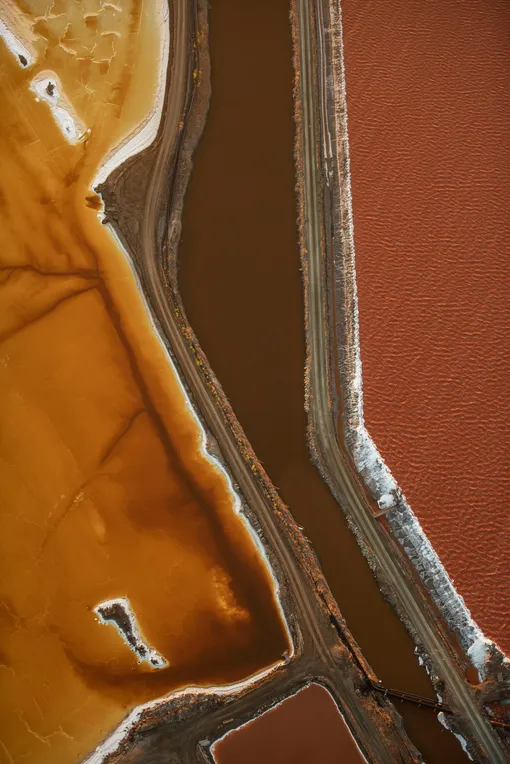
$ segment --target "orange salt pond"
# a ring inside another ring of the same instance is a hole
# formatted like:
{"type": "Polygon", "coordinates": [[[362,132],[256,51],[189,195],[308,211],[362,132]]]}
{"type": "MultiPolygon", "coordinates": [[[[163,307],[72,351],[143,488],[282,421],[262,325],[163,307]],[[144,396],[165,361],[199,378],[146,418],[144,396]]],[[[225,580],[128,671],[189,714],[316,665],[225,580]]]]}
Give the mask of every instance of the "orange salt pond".
{"type": "Polygon", "coordinates": [[[258,764],[262,762],[269,764],[311,764],[317,762],[324,764],[360,764],[367,761],[353,738],[345,721],[328,691],[318,684],[312,684],[246,725],[227,734],[212,747],[216,764],[258,764]]]}
{"type": "Polygon", "coordinates": [[[368,4],[360,0],[345,0],[342,4],[355,248],[366,426],[481,630],[510,656],[510,613],[508,591],[510,584],[510,546],[508,530],[509,360],[505,345],[510,326],[508,293],[510,233],[508,222],[510,149],[507,133],[510,111],[508,86],[510,5],[505,0],[461,2],[454,0],[397,0],[368,4]]]}
{"type": "Polygon", "coordinates": [[[163,86],[157,81],[164,66],[165,18],[155,1],[111,3],[32,2],[3,6],[0,48],[1,111],[0,244],[0,398],[2,425],[0,444],[0,502],[2,522],[0,541],[0,761],[34,764],[64,764],[81,760],[136,706],[186,684],[217,684],[241,679],[278,660],[288,646],[268,571],[239,515],[225,475],[202,451],[202,434],[160,340],[156,336],[126,257],[96,216],[100,202],[91,187],[102,163],[150,117],[163,86]]]}

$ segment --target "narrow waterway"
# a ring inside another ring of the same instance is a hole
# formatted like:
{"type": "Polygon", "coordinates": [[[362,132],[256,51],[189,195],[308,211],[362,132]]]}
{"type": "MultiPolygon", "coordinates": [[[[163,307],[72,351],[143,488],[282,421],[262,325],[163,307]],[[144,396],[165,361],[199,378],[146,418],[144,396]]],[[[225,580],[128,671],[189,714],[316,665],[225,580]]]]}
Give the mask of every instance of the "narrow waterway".
{"type": "MultiPolygon", "coordinates": [[[[212,99],[206,127],[194,159],[194,168],[186,197],[179,260],[179,283],[187,315],[258,457],[315,548],[328,581],[351,630],[377,674],[386,685],[432,697],[432,688],[424,671],[418,666],[412,641],[390,607],[383,598],[339,507],[311,464],[305,436],[303,296],[297,238],[293,143],[294,137],[292,47],[288,0],[264,0],[250,5],[229,0],[212,0],[210,15],[210,43],[212,74],[212,99]]],[[[455,738],[441,727],[432,711],[403,704],[399,706],[408,732],[428,762],[458,762],[467,760],[455,738]]]]}

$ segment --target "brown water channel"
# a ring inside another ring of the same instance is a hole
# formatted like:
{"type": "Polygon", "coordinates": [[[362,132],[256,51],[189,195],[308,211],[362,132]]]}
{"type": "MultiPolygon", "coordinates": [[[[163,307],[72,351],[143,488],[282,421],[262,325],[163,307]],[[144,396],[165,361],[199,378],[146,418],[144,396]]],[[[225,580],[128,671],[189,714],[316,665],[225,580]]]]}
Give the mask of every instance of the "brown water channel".
{"type": "MultiPolygon", "coordinates": [[[[288,0],[263,0],[250,4],[227,0],[211,0],[210,43],[212,74],[212,99],[206,127],[194,159],[194,167],[185,203],[179,267],[180,287],[188,317],[258,457],[315,548],[328,581],[351,630],[377,674],[386,685],[432,697],[432,689],[425,672],[418,665],[410,637],[381,594],[338,505],[310,462],[305,435],[303,295],[297,239],[293,142],[294,138],[292,45],[288,0]]],[[[467,760],[453,736],[442,729],[433,711],[403,704],[398,706],[409,734],[428,762],[454,762],[467,760]]]]}

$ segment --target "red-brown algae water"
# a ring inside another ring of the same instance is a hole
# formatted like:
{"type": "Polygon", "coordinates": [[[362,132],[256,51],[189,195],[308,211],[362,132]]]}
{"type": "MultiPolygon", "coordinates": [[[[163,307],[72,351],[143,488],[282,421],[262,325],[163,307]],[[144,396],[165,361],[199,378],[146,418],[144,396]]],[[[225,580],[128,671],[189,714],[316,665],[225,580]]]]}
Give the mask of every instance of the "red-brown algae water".
{"type": "Polygon", "coordinates": [[[46,3],[21,17],[37,36],[31,67],[23,66],[0,40],[1,119],[0,234],[0,399],[2,424],[0,482],[2,524],[0,563],[2,586],[0,598],[0,761],[31,764],[70,764],[81,760],[135,707],[186,685],[216,685],[240,680],[279,660],[288,645],[270,575],[236,509],[236,502],[224,473],[203,452],[203,434],[153,326],[125,256],[96,215],[100,202],[90,187],[104,156],[144,119],[156,92],[160,27],[156,4],[125,1],[118,10],[110,4],[91,25],[93,2],[84,22],[83,7],[61,1],[53,4],[54,16],[43,21],[46,3]],[[101,623],[98,606],[112,601],[124,604],[124,616],[138,634],[137,655],[112,620],[101,623]],[[65,125],[83,125],[88,131],[80,140],[69,142],[51,112],[58,91],[59,107],[68,109],[65,125]],[[107,70],[97,59],[106,33],[115,38],[115,53],[107,70]],[[33,83],[46,83],[39,94],[30,89],[33,83]]]}
{"type": "Polygon", "coordinates": [[[508,139],[510,56],[510,5],[504,0],[474,0],[466,4],[450,0],[367,3],[362,0],[342,0],[342,10],[361,351],[366,426],[479,627],[510,655],[510,538],[508,531],[509,480],[508,475],[510,366],[505,346],[510,327],[508,292],[510,269],[510,143],[508,139]]]}

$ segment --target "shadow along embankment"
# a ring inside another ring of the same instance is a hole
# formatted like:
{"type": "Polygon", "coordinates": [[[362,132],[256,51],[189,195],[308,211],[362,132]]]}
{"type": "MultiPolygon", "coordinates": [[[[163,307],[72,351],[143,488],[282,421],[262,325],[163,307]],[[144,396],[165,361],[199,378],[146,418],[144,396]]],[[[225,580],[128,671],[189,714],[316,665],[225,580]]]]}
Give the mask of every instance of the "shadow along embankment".
{"type": "MultiPolygon", "coordinates": [[[[194,159],[194,168],[186,197],[179,255],[179,284],[188,318],[258,457],[316,551],[329,584],[347,622],[368,661],[385,684],[432,697],[430,682],[416,661],[413,644],[396,615],[383,598],[339,507],[311,464],[305,435],[304,388],[304,308],[297,235],[293,147],[294,133],[292,96],[293,82],[291,34],[288,2],[262,2],[249,9],[231,0],[213,0],[210,16],[210,42],[212,77],[212,97],[206,127],[194,159]]],[[[408,732],[429,761],[465,760],[455,739],[440,726],[432,711],[401,706],[408,732]]]]}

